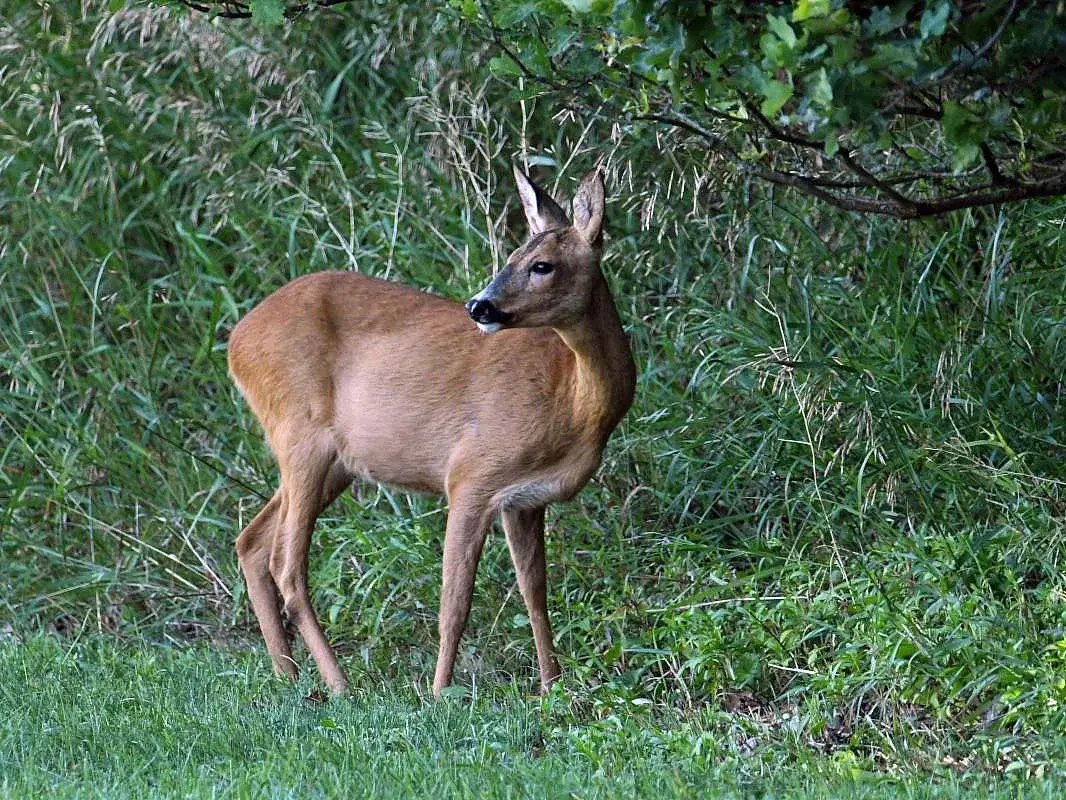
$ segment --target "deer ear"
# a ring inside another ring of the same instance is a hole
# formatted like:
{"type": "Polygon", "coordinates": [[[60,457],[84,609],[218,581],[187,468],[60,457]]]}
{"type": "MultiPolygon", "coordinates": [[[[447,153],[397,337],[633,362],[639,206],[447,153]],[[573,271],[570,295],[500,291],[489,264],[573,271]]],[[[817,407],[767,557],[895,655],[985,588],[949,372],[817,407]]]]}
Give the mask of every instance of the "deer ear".
{"type": "Polygon", "coordinates": [[[602,172],[598,169],[594,169],[583,178],[575,195],[573,201],[574,226],[591,245],[598,246],[602,245],[602,234],[605,200],[605,190],[602,172]]]}
{"type": "Polygon", "coordinates": [[[525,214],[531,235],[536,235],[545,231],[569,226],[569,221],[565,213],[556,202],[526,176],[516,165],[514,171],[518,192],[525,214]]]}

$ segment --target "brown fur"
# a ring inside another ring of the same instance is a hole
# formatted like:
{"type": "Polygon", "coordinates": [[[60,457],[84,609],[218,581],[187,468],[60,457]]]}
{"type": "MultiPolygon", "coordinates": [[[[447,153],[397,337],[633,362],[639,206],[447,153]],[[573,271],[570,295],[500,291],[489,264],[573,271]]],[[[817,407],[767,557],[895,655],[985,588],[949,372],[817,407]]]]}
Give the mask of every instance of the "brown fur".
{"type": "Polygon", "coordinates": [[[458,642],[469,612],[474,575],[485,536],[494,516],[501,512],[520,587],[533,626],[543,689],[558,675],[546,610],[543,534],[544,506],[579,492],[599,463],[607,437],[631,404],[636,372],[610,293],[599,269],[603,190],[598,174],[587,176],[578,192],[579,224],[571,227],[559,207],[516,170],[525,210],[535,237],[509,257],[508,266],[485,291],[514,320],[504,331],[481,334],[460,303],[355,273],[321,272],[294,280],[261,303],[235,327],[229,343],[229,369],[265,431],[282,473],[278,492],[238,538],[237,547],[251,601],[277,672],[297,675],[278,609],[279,596],[332,691],[343,692],[348,682],[315,617],[307,592],[307,552],[314,519],[356,477],[448,496],[449,516],[445,538],[436,693],[450,684],[458,642]],[[533,275],[527,267],[538,260],[555,265],[550,276],[533,275]]]}

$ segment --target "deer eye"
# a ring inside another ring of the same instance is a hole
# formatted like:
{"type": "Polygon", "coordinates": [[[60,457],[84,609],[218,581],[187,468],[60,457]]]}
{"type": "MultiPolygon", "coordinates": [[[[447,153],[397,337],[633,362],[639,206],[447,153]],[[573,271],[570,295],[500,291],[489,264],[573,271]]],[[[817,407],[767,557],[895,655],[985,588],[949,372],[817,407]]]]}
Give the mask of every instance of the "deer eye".
{"type": "Polygon", "coordinates": [[[540,275],[545,275],[549,274],[554,270],[554,266],[548,262],[538,261],[531,265],[530,270],[533,273],[540,275]]]}

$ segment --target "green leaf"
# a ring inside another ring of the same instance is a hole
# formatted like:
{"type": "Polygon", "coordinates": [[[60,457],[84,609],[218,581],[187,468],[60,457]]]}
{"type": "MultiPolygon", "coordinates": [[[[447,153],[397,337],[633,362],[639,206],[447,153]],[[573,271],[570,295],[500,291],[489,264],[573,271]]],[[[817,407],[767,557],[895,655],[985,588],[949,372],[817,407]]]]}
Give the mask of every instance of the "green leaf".
{"type": "Polygon", "coordinates": [[[522,74],[517,64],[508,56],[495,56],[490,59],[488,64],[490,73],[494,76],[500,78],[518,76],[522,74]]]}
{"type": "Polygon", "coordinates": [[[871,71],[886,70],[898,76],[909,75],[917,68],[917,50],[908,43],[900,44],[885,42],[881,42],[874,47],[873,52],[865,61],[865,66],[871,71]]]}
{"type": "Polygon", "coordinates": [[[832,86],[829,82],[827,73],[824,67],[816,72],[809,82],[808,95],[811,101],[815,104],[825,108],[831,105],[833,98],[832,86]]]}
{"type": "Polygon", "coordinates": [[[820,35],[842,32],[849,24],[851,17],[846,9],[839,9],[823,17],[817,17],[813,16],[805,21],[805,28],[813,33],[820,35]]]}
{"type": "Polygon", "coordinates": [[[978,158],[980,154],[980,149],[978,144],[974,143],[968,143],[955,148],[952,154],[952,167],[955,172],[961,172],[975,162],[978,158]]]}
{"type": "Polygon", "coordinates": [[[897,8],[875,7],[863,25],[867,35],[874,37],[880,37],[890,33],[906,24],[906,16],[907,6],[901,3],[897,8]]]}
{"type": "Polygon", "coordinates": [[[943,129],[945,138],[953,146],[952,157],[952,167],[957,173],[971,164],[979,157],[982,132],[980,121],[976,115],[960,103],[948,100],[944,105],[943,118],[943,129]]]}
{"type": "Polygon", "coordinates": [[[255,25],[262,28],[278,26],[283,22],[285,8],[282,0],[252,0],[249,4],[252,20],[255,25]]]}
{"type": "Polygon", "coordinates": [[[949,100],[944,103],[942,120],[945,137],[953,144],[960,145],[975,141],[977,137],[976,117],[963,105],[953,100],[949,100]]]}
{"type": "Polygon", "coordinates": [[[505,3],[500,7],[496,21],[502,28],[510,28],[535,17],[542,10],[536,2],[519,2],[517,3],[505,3]]]}
{"type": "Polygon", "coordinates": [[[830,5],[829,0],[798,0],[795,6],[792,17],[792,22],[801,22],[813,18],[818,18],[828,16],[830,9],[830,5]]]}
{"type": "Polygon", "coordinates": [[[792,97],[794,90],[790,84],[777,80],[773,80],[766,83],[763,89],[764,99],[760,107],[761,112],[766,116],[770,117],[778,113],[788,100],[792,97]]]}
{"type": "Polygon", "coordinates": [[[951,3],[947,0],[942,0],[936,7],[927,7],[923,13],[919,25],[922,40],[940,36],[944,33],[951,10],[951,3]]]}
{"type": "Polygon", "coordinates": [[[826,135],[824,142],[824,151],[825,155],[831,158],[834,157],[839,150],[839,143],[837,139],[837,130],[831,130],[826,135]]]}
{"type": "Polygon", "coordinates": [[[769,14],[767,18],[770,29],[790,48],[794,48],[797,42],[797,38],[792,28],[784,18],[769,14]]]}
{"type": "MultiPolygon", "coordinates": [[[[551,35],[551,43],[548,53],[551,58],[556,58],[569,49],[576,42],[580,39],[580,32],[564,25],[560,25],[551,35]]],[[[591,48],[579,48],[575,52],[576,56],[586,55],[593,56],[597,64],[600,59],[600,54],[591,52],[591,48]]]]}
{"type": "Polygon", "coordinates": [[[764,33],[760,39],[760,48],[766,58],[771,64],[782,65],[790,61],[790,56],[791,50],[780,38],[770,33],[764,33]]]}

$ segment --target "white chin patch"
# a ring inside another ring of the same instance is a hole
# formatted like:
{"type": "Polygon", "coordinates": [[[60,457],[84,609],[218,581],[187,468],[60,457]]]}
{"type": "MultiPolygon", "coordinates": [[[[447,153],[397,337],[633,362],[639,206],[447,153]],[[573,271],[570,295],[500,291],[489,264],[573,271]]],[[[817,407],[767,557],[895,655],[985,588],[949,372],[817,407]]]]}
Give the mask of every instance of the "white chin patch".
{"type": "Polygon", "coordinates": [[[490,323],[488,324],[477,322],[477,327],[484,333],[488,334],[497,332],[502,329],[502,324],[498,323],[490,323]]]}

